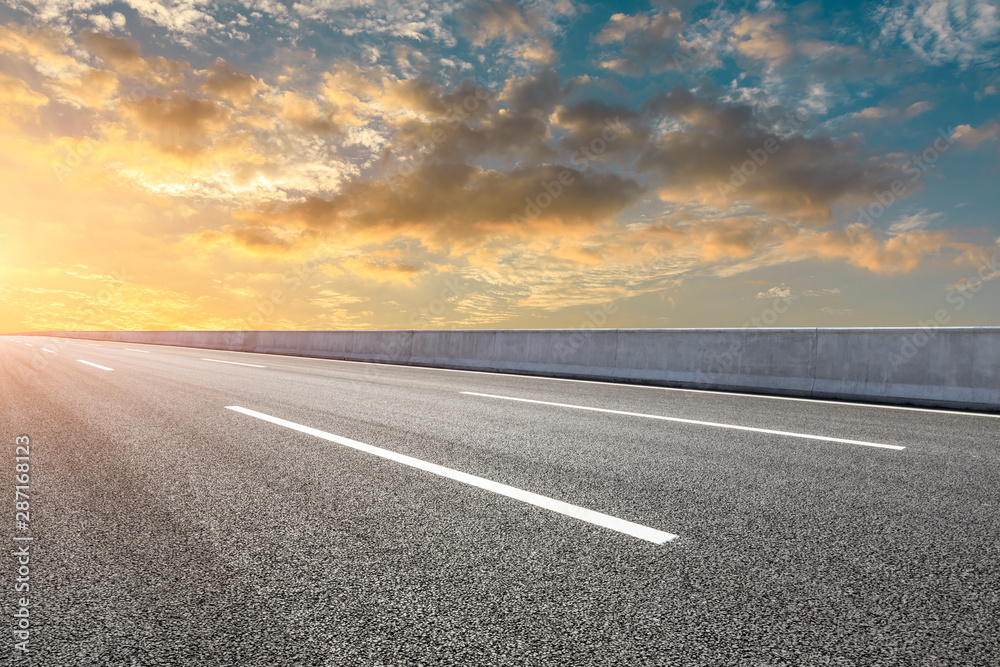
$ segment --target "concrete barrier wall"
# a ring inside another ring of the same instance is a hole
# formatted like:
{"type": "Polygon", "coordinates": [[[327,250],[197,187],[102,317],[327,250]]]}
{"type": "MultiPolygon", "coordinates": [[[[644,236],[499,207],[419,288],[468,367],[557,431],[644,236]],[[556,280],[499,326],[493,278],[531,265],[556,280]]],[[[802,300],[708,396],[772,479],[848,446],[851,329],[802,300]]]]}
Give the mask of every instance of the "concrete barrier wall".
{"type": "Polygon", "coordinates": [[[415,365],[462,369],[493,370],[491,366],[494,355],[494,347],[497,335],[497,331],[418,331],[413,334],[411,353],[408,363],[415,365]]]}
{"type": "Polygon", "coordinates": [[[610,379],[614,376],[617,342],[617,330],[586,330],[578,331],[556,330],[507,330],[496,332],[491,370],[514,373],[552,375],[598,379],[610,379]]]}
{"type": "Polygon", "coordinates": [[[674,386],[707,387],[729,390],[744,390],[749,387],[794,395],[811,395],[815,365],[815,329],[679,330],[620,330],[615,378],[622,381],[635,380],[674,386]]]}
{"type": "Polygon", "coordinates": [[[624,329],[409,331],[224,331],[60,332],[20,334],[153,344],[562,377],[799,396],[1000,411],[1000,327],[957,327],[937,329],[874,328],[868,329],[624,329]]]}

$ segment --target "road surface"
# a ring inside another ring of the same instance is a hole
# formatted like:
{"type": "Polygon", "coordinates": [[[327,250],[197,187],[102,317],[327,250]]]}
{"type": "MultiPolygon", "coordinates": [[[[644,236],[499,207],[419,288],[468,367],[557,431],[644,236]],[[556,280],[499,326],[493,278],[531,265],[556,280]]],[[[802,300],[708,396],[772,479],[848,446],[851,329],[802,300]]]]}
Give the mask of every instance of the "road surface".
{"type": "MultiPolygon", "coordinates": [[[[30,654],[11,647],[13,665],[1000,665],[1000,421],[996,416],[183,348],[22,336],[0,338],[0,391],[8,499],[14,500],[15,436],[30,436],[30,525],[17,527],[10,502],[6,545],[30,544],[30,654]]],[[[10,555],[4,568],[9,627],[15,629],[17,560],[10,555]]]]}

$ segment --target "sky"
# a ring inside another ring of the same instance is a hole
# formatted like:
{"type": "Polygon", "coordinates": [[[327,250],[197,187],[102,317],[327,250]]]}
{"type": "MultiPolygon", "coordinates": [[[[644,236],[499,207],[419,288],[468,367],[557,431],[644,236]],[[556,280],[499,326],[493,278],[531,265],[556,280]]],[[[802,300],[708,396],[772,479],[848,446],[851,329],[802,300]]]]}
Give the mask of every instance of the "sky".
{"type": "Polygon", "coordinates": [[[0,332],[138,329],[358,329],[1000,325],[1000,9],[996,1],[738,3],[461,0],[234,0],[227,2],[145,0],[6,0],[0,7],[0,332]]]}

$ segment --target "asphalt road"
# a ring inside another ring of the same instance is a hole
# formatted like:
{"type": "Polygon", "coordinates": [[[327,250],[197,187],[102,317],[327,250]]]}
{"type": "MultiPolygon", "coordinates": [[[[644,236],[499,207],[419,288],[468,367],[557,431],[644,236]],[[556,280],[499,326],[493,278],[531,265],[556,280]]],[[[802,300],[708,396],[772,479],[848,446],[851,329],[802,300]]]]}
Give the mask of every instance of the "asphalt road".
{"type": "Polygon", "coordinates": [[[7,555],[3,567],[9,665],[999,665],[1000,654],[1000,419],[994,416],[631,386],[144,345],[0,337],[0,409],[9,520],[3,521],[6,552],[30,544],[30,654],[14,648],[17,558],[7,555]],[[15,436],[30,435],[30,524],[14,524],[15,436]]]}

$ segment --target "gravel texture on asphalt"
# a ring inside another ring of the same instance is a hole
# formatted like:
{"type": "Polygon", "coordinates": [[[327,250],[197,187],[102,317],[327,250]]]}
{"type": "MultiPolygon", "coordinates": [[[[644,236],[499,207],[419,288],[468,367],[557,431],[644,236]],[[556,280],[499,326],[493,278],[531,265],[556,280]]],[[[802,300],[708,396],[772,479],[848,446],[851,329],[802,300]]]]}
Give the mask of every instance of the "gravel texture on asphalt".
{"type": "MultiPolygon", "coordinates": [[[[8,665],[538,665],[983,665],[1000,665],[1000,419],[943,411],[914,411],[865,406],[168,347],[59,340],[54,355],[0,336],[0,408],[9,499],[13,498],[14,436],[31,435],[31,654],[3,648],[8,665]],[[676,541],[654,544],[224,409],[233,404],[676,534],[676,541]],[[901,445],[896,451],[464,395],[465,391],[901,445]],[[202,357],[265,365],[260,368],[204,362],[202,357]],[[31,364],[40,353],[50,357],[41,371],[31,364]],[[112,368],[109,372],[76,362],[79,358],[112,368]]],[[[3,604],[12,630],[14,557],[6,558],[3,604]]],[[[3,537],[8,546],[16,535],[11,501],[3,537]]]]}

